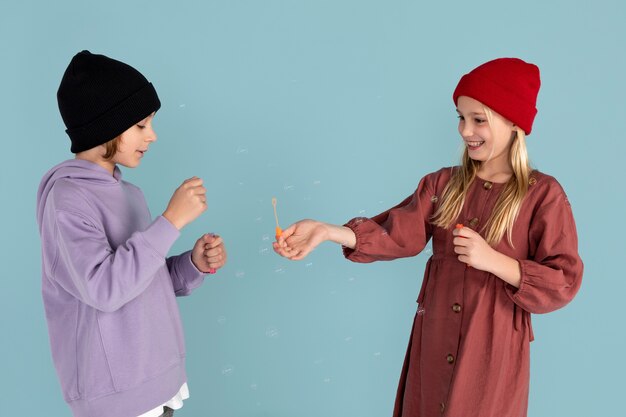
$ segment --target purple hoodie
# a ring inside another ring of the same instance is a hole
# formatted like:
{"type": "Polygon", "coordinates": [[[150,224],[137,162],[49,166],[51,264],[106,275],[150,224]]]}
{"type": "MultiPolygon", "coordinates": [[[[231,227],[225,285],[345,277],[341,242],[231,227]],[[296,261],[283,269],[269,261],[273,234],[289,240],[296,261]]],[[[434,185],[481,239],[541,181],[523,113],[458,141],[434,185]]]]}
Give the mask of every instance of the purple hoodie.
{"type": "Polygon", "coordinates": [[[167,254],[180,232],[162,216],[152,219],[143,195],[139,188],[122,180],[120,170],[116,168],[113,176],[99,165],[83,160],[68,160],[52,168],[42,179],[37,196],[37,217],[42,244],[42,291],[53,359],[61,384],[65,400],[77,417],[135,417],[171,399],[186,380],[183,332],[175,296],[188,295],[203,282],[204,275],[191,262],[190,252],[167,258],[167,254]]]}

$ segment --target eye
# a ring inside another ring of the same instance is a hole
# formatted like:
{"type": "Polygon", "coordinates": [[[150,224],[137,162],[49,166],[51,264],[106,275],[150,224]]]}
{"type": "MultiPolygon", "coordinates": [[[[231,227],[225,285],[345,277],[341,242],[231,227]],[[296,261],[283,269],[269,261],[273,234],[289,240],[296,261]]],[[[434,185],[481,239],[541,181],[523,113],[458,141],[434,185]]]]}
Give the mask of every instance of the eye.
{"type": "Polygon", "coordinates": [[[465,120],[464,119],[464,117],[460,115],[458,115],[457,118],[461,121],[465,120]]]}
{"type": "Polygon", "coordinates": [[[477,124],[482,124],[486,122],[488,120],[484,119],[476,118],[475,121],[477,124]]]}
{"type": "Polygon", "coordinates": [[[136,126],[140,128],[141,129],[143,129],[147,126],[138,124],[136,126]]]}

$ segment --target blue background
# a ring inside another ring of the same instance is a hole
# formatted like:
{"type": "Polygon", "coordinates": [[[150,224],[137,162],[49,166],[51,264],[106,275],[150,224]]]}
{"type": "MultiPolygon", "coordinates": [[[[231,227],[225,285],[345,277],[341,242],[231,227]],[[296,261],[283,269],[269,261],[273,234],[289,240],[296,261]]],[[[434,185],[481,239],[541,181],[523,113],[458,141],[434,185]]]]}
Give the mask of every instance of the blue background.
{"type": "Polygon", "coordinates": [[[339,224],[355,216],[372,216],[404,199],[427,172],[457,163],[461,149],[451,94],[460,76],[485,61],[501,56],[517,56],[540,65],[543,83],[538,102],[539,113],[528,141],[533,165],[562,182],[574,209],[586,271],[581,292],[569,306],[552,314],[534,317],[536,341],[532,343],[530,416],[580,416],[616,414],[624,392],[624,274],[621,267],[626,247],[620,225],[626,213],[624,155],[626,5],[623,1],[445,1],[441,2],[329,0],[303,1],[64,1],[0,0],[0,134],[4,156],[0,169],[1,199],[1,371],[2,415],[71,415],[62,397],[50,356],[40,292],[40,247],[35,221],[35,192],[41,176],[53,165],[72,156],[54,95],[70,57],[83,48],[133,64],[155,84],[163,105],[154,122],[159,137],[137,170],[124,169],[125,178],[143,188],[154,216],[162,212],[175,188],[187,177],[200,175],[208,185],[209,211],[184,230],[172,253],[187,250],[204,231],[222,234],[229,250],[229,264],[189,298],[179,299],[187,337],[191,396],[179,416],[261,417],[390,416],[427,253],[394,262],[359,265],[344,260],[337,245],[325,244],[301,262],[289,262],[271,252],[274,229],[271,197],[277,197],[281,226],[308,217],[339,224]]]}

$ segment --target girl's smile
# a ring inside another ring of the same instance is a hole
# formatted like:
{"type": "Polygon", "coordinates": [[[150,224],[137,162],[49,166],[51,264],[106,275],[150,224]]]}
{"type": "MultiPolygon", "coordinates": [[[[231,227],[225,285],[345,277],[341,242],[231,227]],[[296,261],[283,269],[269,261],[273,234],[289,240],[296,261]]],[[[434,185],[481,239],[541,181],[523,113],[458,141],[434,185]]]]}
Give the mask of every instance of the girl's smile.
{"type": "Polygon", "coordinates": [[[473,151],[477,150],[486,142],[484,141],[465,141],[468,150],[473,151]]]}

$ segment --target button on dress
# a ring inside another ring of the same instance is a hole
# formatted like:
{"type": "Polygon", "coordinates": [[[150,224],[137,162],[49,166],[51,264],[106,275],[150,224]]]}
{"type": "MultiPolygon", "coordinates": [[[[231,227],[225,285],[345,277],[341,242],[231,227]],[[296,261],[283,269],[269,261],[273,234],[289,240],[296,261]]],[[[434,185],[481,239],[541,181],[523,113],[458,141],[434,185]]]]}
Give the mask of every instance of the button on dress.
{"type": "Polygon", "coordinates": [[[449,230],[434,226],[430,222],[454,168],[444,168],[423,178],[415,192],[398,205],[372,218],[355,218],[346,224],[356,235],[355,249],[343,248],[346,258],[355,262],[369,262],[416,256],[432,238],[433,254],[428,261],[417,302],[418,306],[400,379],[393,417],[526,417],[528,404],[530,343],[534,339],[531,324],[531,313],[547,313],[562,307],[572,300],[581,285],[583,265],[578,253],[576,228],[569,202],[561,186],[553,177],[533,171],[528,191],[513,229],[513,246],[509,245],[506,235],[494,249],[520,262],[521,285],[517,289],[490,273],[472,268],[459,261],[454,251],[452,231],[455,223],[461,223],[485,236],[483,230],[505,185],[476,178],[470,187],[460,216],[449,230]]]}

